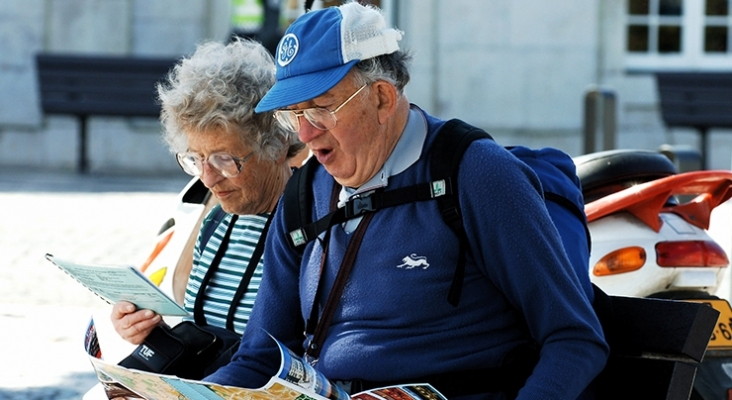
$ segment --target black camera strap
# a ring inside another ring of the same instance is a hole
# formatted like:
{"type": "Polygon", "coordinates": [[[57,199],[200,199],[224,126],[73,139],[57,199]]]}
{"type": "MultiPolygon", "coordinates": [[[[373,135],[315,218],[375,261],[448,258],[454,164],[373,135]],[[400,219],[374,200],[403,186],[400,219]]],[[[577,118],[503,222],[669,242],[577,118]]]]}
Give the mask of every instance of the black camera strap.
{"type": "MultiPolygon", "coordinates": [[[[306,333],[313,335],[306,348],[306,358],[312,365],[317,362],[328,330],[352,268],[355,263],[355,259],[368,226],[375,213],[368,213],[363,216],[349,243],[329,294],[322,311],[322,315],[318,318],[318,296],[328,253],[328,246],[330,239],[330,229],[326,233],[320,268],[320,276],[311,311],[311,315],[306,324],[306,333]]],[[[331,210],[336,206],[340,185],[335,184],[331,196],[331,210]]]]}
{"type": "MultiPolygon", "coordinates": [[[[234,331],[234,317],[239,302],[246,292],[249,284],[263,253],[265,240],[274,212],[271,212],[265,224],[262,232],[233,298],[229,306],[226,322],[226,329],[234,331]]],[[[203,326],[207,325],[203,312],[203,306],[205,287],[207,287],[214,274],[219,268],[220,263],[224,255],[227,251],[233,229],[238,219],[239,215],[233,214],[225,234],[222,239],[221,243],[217,250],[216,254],[201,282],[194,304],[194,320],[197,325],[203,326]]]]}

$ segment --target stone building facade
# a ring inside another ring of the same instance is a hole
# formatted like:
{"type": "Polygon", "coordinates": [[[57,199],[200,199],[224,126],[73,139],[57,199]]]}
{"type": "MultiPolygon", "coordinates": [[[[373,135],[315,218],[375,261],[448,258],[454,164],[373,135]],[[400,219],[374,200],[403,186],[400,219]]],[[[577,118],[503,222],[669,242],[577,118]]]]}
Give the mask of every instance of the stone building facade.
{"type": "MultiPolygon", "coordinates": [[[[413,78],[407,89],[409,99],[440,118],[458,117],[485,129],[504,145],[556,146],[575,156],[584,153],[584,103],[589,89],[598,87],[615,96],[616,148],[658,149],[664,143],[698,150],[699,138],[693,129],[667,129],[660,117],[654,71],[671,69],[694,70],[732,70],[732,59],[727,51],[696,56],[687,54],[695,37],[690,32],[707,26],[697,0],[646,0],[650,15],[637,14],[634,0],[566,0],[549,2],[542,0],[380,0],[380,4],[394,25],[405,32],[403,44],[413,55],[413,78]],[[629,51],[629,38],[636,27],[645,24],[651,33],[664,18],[684,29],[681,54],[657,52],[653,46],[659,39],[650,34],[651,48],[645,52],[629,51]],[[666,16],[666,3],[682,5],[681,15],[666,16]]],[[[44,115],[40,107],[34,56],[39,52],[146,57],[178,57],[194,51],[197,42],[207,39],[226,41],[231,30],[232,0],[3,0],[0,4],[0,168],[75,169],[77,162],[79,125],[74,116],[44,115]]],[[[132,172],[145,174],[180,173],[177,165],[160,138],[160,125],[155,118],[90,117],[88,121],[88,153],[90,173],[132,172]]],[[[718,128],[710,134],[709,167],[729,169],[732,158],[732,135],[718,128]]],[[[303,0],[280,0],[283,19],[295,17],[303,0]]]]}

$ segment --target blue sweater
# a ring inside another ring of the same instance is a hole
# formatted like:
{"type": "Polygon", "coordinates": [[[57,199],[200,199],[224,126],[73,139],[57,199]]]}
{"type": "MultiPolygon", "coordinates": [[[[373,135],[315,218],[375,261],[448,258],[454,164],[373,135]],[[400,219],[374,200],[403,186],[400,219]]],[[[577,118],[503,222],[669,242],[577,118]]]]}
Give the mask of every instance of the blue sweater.
{"type": "MultiPolygon", "coordinates": [[[[458,239],[442,221],[435,201],[412,203],[377,211],[368,228],[332,322],[316,367],[331,380],[410,381],[420,376],[498,366],[511,348],[534,341],[541,346],[541,358],[518,397],[526,399],[575,399],[605,365],[608,349],[599,323],[577,277],[568,260],[558,234],[549,217],[541,195],[541,186],[533,170],[493,141],[483,140],[472,143],[461,161],[459,176],[459,198],[473,257],[468,256],[461,300],[456,308],[446,301],[458,253],[458,239]],[[408,268],[401,266],[409,256],[424,257],[428,267],[408,268]]],[[[304,352],[304,322],[310,315],[319,277],[321,246],[316,240],[307,245],[301,263],[285,241],[286,228],[280,211],[273,220],[265,252],[266,266],[259,293],[240,348],[230,363],[205,380],[227,385],[255,388],[263,386],[279,367],[279,354],[267,332],[297,352],[304,352]]],[[[443,122],[426,115],[429,131],[420,161],[389,179],[389,190],[431,180],[425,154],[443,122]]],[[[339,226],[333,228],[319,299],[321,311],[350,237],[339,226]]],[[[313,180],[314,210],[318,218],[326,214],[334,181],[321,166],[313,180]]],[[[503,398],[486,394],[479,398],[503,398]]]]}

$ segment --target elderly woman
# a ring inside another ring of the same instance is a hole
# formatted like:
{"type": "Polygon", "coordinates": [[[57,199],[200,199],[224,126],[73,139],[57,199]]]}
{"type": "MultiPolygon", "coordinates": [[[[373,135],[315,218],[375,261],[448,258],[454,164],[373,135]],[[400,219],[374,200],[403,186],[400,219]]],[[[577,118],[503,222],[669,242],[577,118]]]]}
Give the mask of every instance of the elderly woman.
{"type": "MultiPolygon", "coordinates": [[[[194,249],[193,263],[184,298],[184,307],[193,314],[195,308],[202,310],[204,319],[195,321],[206,325],[231,328],[241,335],[246,326],[262,274],[262,259],[258,262],[250,275],[248,287],[244,287],[236,304],[232,302],[264,229],[269,215],[273,211],[291,173],[289,161],[305,147],[297,140],[297,135],[280,127],[270,113],[256,114],[253,109],[275,81],[273,60],[265,48],[255,41],[236,40],[226,45],[210,42],[199,45],[193,55],[180,61],[163,84],[157,87],[162,109],[161,120],[165,128],[164,137],[183,170],[190,175],[197,176],[216,198],[224,212],[212,209],[201,227],[219,220],[214,214],[223,216],[208,240],[202,245],[200,232],[194,249]]],[[[137,310],[131,303],[121,302],[113,307],[111,318],[116,332],[132,344],[140,344],[163,319],[149,310],[137,310]]]]}

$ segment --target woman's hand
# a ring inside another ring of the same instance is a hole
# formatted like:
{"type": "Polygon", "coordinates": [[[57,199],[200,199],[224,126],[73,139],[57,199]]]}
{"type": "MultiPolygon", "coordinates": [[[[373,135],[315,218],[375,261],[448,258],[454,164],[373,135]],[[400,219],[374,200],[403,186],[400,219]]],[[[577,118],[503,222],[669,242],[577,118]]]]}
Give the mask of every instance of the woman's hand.
{"type": "Polygon", "coordinates": [[[111,319],[116,332],[125,340],[133,344],[141,344],[144,340],[156,326],[162,322],[162,317],[151,310],[137,310],[134,304],[124,301],[120,301],[114,305],[111,315],[111,319]]]}

